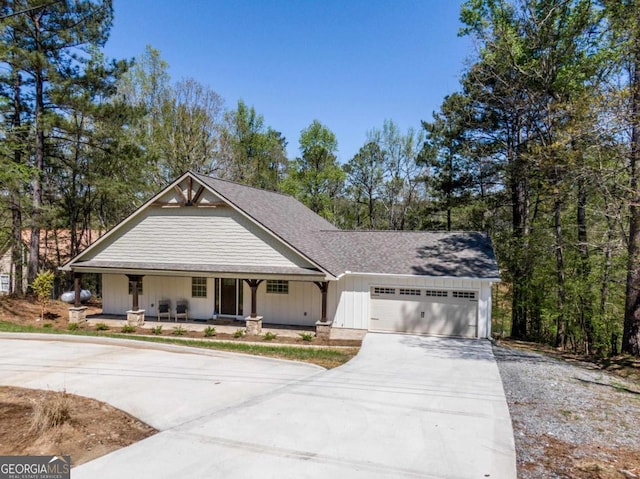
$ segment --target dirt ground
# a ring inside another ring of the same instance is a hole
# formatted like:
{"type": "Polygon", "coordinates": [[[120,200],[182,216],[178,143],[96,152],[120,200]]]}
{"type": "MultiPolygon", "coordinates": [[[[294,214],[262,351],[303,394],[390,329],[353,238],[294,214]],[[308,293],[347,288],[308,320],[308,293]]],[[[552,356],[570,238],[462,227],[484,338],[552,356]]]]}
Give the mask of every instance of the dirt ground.
{"type": "MultiPolygon", "coordinates": [[[[45,309],[45,321],[40,321],[41,307],[33,298],[27,299],[8,296],[0,297],[0,320],[15,322],[22,325],[27,325],[42,326],[42,324],[50,323],[58,328],[62,328],[66,329],[68,322],[68,310],[71,305],[57,300],[53,300],[49,301],[45,309]]],[[[100,303],[90,303],[83,305],[88,307],[87,314],[98,314],[102,312],[100,303]]]]}
{"type": "Polygon", "coordinates": [[[519,477],[522,477],[523,469],[527,469],[537,474],[541,466],[548,471],[553,472],[553,477],[571,479],[635,479],[640,477],[640,461],[638,449],[612,448],[602,444],[590,444],[577,446],[546,435],[539,437],[540,444],[544,444],[544,453],[541,463],[531,463],[519,464],[519,477]]]}
{"type": "Polygon", "coordinates": [[[73,466],[81,464],[141,440],[155,434],[156,430],[123,412],[99,401],[61,392],[48,391],[0,386],[0,455],[70,455],[73,466]],[[54,395],[65,395],[69,406],[68,419],[62,424],[47,430],[35,430],[32,426],[32,420],[39,403],[55,401],[54,395]]]}

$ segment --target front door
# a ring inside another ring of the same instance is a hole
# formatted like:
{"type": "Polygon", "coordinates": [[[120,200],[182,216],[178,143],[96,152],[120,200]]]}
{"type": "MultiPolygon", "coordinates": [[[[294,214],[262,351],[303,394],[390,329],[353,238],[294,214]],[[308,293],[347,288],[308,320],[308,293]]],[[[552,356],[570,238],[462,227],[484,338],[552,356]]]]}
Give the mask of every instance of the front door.
{"type": "Polygon", "coordinates": [[[234,316],[238,314],[237,309],[237,280],[232,278],[224,278],[221,280],[220,297],[220,314],[225,315],[232,315],[234,316]]]}

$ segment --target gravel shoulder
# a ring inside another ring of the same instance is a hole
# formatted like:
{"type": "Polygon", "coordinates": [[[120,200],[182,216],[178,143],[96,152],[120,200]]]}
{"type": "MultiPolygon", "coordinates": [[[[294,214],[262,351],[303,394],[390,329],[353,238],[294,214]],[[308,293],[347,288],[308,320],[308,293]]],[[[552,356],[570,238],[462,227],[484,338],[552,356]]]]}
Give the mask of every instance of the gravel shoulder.
{"type": "Polygon", "coordinates": [[[513,423],[519,479],[573,478],[578,479],[627,479],[640,478],[640,384],[601,370],[590,363],[570,362],[500,344],[493,346],[513,423]]]}

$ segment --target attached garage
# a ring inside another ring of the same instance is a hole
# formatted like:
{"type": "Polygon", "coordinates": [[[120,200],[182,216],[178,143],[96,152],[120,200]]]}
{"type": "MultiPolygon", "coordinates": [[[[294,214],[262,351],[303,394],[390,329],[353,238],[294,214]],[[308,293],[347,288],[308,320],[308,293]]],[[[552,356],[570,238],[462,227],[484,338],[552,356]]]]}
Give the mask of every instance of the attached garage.
{"type": "Polygon", "coordinates": [[[478,336],[478,292],[434,289],[382,287],[373,286],[370,291],[371,299],[371,313],[370,330],[415,333],[442,335],[474,338],[478,336]]]}

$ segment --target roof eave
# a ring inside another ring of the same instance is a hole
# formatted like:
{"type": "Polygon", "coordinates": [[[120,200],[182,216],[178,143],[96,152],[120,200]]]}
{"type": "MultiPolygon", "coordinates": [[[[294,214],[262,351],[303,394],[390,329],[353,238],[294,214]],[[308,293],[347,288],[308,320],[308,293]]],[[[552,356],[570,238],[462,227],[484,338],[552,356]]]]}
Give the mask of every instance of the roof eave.
{"type": "Polygon", "coordinates": [[[346,271],[338,276],[337,279],[340,279],[344,276],[350,275],[367,276],[399,277],[402,278],[418,278],[422,277],[452,280],[462,280],[485,281],[493,283],[497,283],[501,282],[501,278],[492,276],[491,277],[471,276],[453,276],[414,274],[380,273],[351,271],[346,271]]]}

